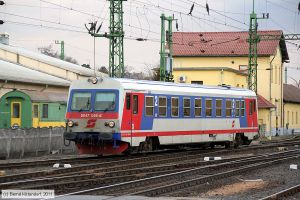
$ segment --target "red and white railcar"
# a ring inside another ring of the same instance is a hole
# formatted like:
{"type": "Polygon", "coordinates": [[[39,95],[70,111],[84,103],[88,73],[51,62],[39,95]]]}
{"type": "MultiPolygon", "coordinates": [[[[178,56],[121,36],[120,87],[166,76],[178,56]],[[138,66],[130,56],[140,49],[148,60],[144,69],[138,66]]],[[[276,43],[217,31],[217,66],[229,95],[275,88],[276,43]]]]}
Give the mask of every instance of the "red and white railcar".
{"type": "Polygon", "coordinates": [[[249,144],[258,131],[256,93],[246,89],[225,87],[211,87],[199,85],[180,84],[150,81],[106,78],[92,78],[87,80],[81,80],[73,82],[70,88],[67,112],[67,127],[64,135],[65,139],[76,143],[78,149],[81,154],[116,154],[137,147],[146,151],[166,145],[175,145],[222,144],[228,146],[233,143],[237,145],[241,143],[249,144]]]}

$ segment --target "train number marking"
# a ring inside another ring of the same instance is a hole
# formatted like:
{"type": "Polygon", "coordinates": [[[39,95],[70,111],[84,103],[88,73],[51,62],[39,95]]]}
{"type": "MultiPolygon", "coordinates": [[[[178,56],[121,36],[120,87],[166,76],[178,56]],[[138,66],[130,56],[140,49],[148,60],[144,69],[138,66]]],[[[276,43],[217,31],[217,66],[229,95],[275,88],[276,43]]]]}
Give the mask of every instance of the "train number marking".
{"type": "Polygon", "coordinates": [[[153,105],[158,106],[158,96],[155,96],[155,104],[153,105]]]}
{"type": "Polygon", "coordinates": [[[102,118],[102,114],[92,113],[84,113],[86,114],[81,114],[80,117],[83,118],[102,118]]]}

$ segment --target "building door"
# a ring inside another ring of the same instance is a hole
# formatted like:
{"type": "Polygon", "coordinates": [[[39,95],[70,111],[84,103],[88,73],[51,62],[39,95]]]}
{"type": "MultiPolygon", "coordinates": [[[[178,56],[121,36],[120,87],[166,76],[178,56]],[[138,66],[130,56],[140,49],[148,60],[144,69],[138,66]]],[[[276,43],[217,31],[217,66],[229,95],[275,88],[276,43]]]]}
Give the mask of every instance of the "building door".
{"type": "Polygon", "coordinates": [[[17,126],[21,127],[21,102],[14,101],[12,102],[11,103],[11,127],[13,127],[17,126]]]}
{"type": "Polygon", "coordinates": [[[33,121],[32,119],[33,125],[31,125],[35,128],[39,127],[39,105],[37,104],[33,104],[32,111],[33,121]]]}

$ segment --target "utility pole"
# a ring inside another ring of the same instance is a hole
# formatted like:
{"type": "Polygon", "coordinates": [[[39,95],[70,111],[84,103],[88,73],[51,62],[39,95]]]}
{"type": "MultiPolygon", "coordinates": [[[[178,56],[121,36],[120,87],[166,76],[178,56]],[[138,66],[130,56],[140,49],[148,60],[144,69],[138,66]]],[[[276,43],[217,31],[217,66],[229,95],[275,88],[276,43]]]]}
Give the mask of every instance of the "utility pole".
{"type": "Polygon", "coordinates": [[[61,48],[60,59],[63,60],[64,60],[65,56],[64,55],[64,41],[61,41],[55,40],[55,44],[60,44],[61,48]]]}
{"type": "Polygon", "coordinates": [[[161,18],[161,39],[160,58],[160,81],[171,82],[173,81],[172,69],[173,59],[173,40],[172,35],[173,37],[172,24],[173,20],[174,22],[174,17],[170,16],[166,17],[163,13],[160,18],[161,18]],[[168,23],[168,31],[166,31],[166,26],[165,22],[167,21],[168,23]]]}
{"type": "Polygon", "coordinates": [[[98,33],[102,25],[102,23],[99,27],[96,32],[96,26],[97,22],[93,23],[91,23],[91,27],[88,29],[90,34],[94,37],[104,37],[109,39],[109,76],[112,77],[116,77],[120,78],[124,76],[124,51],[123,42],[124,38],[123,23],[123,1],[127,1],[125,0],[109,0],[110,2],[110,28],[109,26],[110,31],[109,33],[99,34],[98,33]]]}
{"type": "Polygon", "coordinates": [[[263,16],[262,18],[258,18],[254,10],[255,10],[254,4],[254,0],[253,1],[253,10],[251,14],[250,15],[250,19],[249,38],[248,40],[249,44],[248,65],[248,88],[256,93],[257,93],[257,46],[259,41],[260,41],[257,31],[258,26],[257,19],[267,19],[269,16],[269,14],[263,14],[263,16]]]}

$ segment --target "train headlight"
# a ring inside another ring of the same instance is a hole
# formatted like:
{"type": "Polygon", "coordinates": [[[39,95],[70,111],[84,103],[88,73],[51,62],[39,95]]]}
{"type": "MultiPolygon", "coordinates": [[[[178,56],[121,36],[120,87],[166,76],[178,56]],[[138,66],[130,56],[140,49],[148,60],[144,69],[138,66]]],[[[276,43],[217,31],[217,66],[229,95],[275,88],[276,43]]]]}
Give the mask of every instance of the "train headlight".
{"type": "Polygon", "coordinates": [[[95,77],[91,77],[93,78],[89,78],[88,81],[94,84],[96,84],[98,81],[99,80],[95,77]]]}
{"type": "Polygon", "coordinates": [[[111,129],[112,128],[115,126],[115,122],[111,121],[108,123],[108,125],[111,129]]]}
{"type": "Polygon", "coordinates": [[[74,126],[74,122],[72,121],[68,121],[68,123],[67,123],[69,127],[73,127],[74,126]]]}

